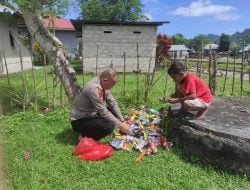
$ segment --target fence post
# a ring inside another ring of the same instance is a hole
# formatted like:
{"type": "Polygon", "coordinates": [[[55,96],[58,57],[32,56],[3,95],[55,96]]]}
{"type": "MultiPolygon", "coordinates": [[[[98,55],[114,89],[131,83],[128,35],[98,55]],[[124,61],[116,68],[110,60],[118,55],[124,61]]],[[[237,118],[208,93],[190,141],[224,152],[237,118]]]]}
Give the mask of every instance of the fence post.
{"type": "Polygon", "coordinates": [[[201,57],[199,69],[199,78],[201,75],[201,68],[203,64],[203,39],[202,42],[201,47],[202,45],[201,50],[201,57]]]}
{"type": "Polygon", "coordinates": [[[11,91],[11,86],[10,82],[8,69],[6,57],[4,51],[2,51],[2,53],[4,60],[6,72],[8,85],[9,96],[10,100],[10,108],[12,112],[13,110],[12,111],[13,106],[12,98],[11,91]]]}
{"type": "Polygon", "coordinates": [[[145,93],[144,100],[147,104],[149,94],[151,89],[154,76],[155,72],[155,67],[152,74],[152,79],[151,76],[150,72],[151,68],[151,62],[152,58],[150,54],[150,58],[148,68],[148,73],[146,74],[145,83],[145,93]]]}
{"type": "Polygon", "coordinates": [[[98,62],[99,54],[98,50],[99,48],[97,43],[97,47],[96,60],[96,77],[98,74],[98,62]]]}
{"type": "Polygon", "coordinates": [[[209,59],[208,70],[209,76],[209,80],[208,84],[209,82],[209,87],[212,93],[213,93],[212,82],[211,68],[212,64],[212,57],[211,46],[210,44],[209,55],[209,59]]]}
{"type": "Polygon", "coordinates": [[[46,92],[47,97],[48,101],[48,108],[50,108],[50,102],[48,88],[47,72],[46,69],[47,62],[46,61],[46,56],[45,53],[43,57],[44,65],[44,70],[45,78],[46,92]]]}
{"type": "Polygon", "coordinates": [[[234,92],[235,78],[236,62],[236,55],[234,55],[234,62],[233,75],[232,89],[231,95],[233,96],[234,92]]]}
{"type": "Polygon", "coordinates": [[[249,85],[250,83],[250,69],[248,70],[249,80],[249,85]]]}
{"type": "Polygon", "coordinates": [[[32,64],[32,72],[33,86],[35,101],[35,110],[37,113],[38,109],[37,110],[38,107],[37,98],[36,83],[36,79],[34,69],[33,60],[33,56],[31,56],[32,64]]]}
{"type": "Polygon", "coordinates": [[[25,112],[26,108],[25,97],[26,99],[27,92],[25,90],[25,83],[24,74],[23,63],[21,49],[19,46],[19,54],[21,69],[21,74],[22,82],[23,96],[23,111],[25,112]]]}
{"type": "MultiPolygon", "coordinates": [[[[60,107],[63,107],[63,101],[62,97],[63,87],[61,80],[60,83],[60,107]]],[[[64,78],[63,75],[63,74],[64,73],[62,69],[62,76],[61,74],[62,78],[64,78]]]]}
{"type": "Polygon", "coordinates": [[[55,91],[57,84],[56,85],[56,80],[57,76],[55,70],[53,69],[51,69],[52,77],[52,102],[53,108],[57,107],[55,105],[55,91]]]}
{"type": "Polygon", "coordinates": [[[196,73],[198,76],[199,72],[199,64],[200,58],[198,53],[197,60],[196,69],[196,73]]]}
{"type": "Polygon", "coordinates": [[[186,54],[185,58],[186,68],[188,68],[188,56],[186,54]]]}
{"type": "Polygon", "coordinates": [[[224,96],[226,84],[227,76],[228,72],[229,58],[229,50],[227,56],[226,70],[224,82],[223,89],[223,96],[224,96]]]}
{"type": "Polygon", "coordinates": [[[139,47],[138,42],[136,47],[137,55],[137,68],[136,72],[137,78],[137,96],[136,103],[138,106],[139,100],[139,72],[140,74],[139,67],[139,47]]]}
{"type": "Polygon", "coordinates": [[[215,95],[216,94],[217,86],[217,57],[216,53],[214,53],[214,57],[213,68],[213,94],[215,95]]]}
{"type": "Polygon", "coordinates": [[[125,96],[126,90],[126,53],[124,52],[123,56],[124,60],[123,71],[123,87],[124,91],[123,92],[123,97],[125,103],[126,94],[125,96]]]}
{"type": "MultiPolygon", "coordinates": [[[[84,58],[84,50],[82,47],[82,73],[83,77],[82,75],[83,85],[85,84],[85,71],[84,58]]],[[[82,41],[82,45],[83,47],[83,43],[82,41]]]]}
{"type": "MultiPolygon", "coordinates": [[[[168,78],[168,74],[166,74],[165,82],[164,89],[164,93],[163,97],[166,97],[167,91],[167,86],[168,78]]],[[[165,70],[167,70],[167,66],[165,64],[165,70]]]]}
{"type": "Polygon", "coordinates": [[[244,63],[245,49],[245,42],[243,42],[243,46],[242,59],[241,69],[240,78],[241,82],[240,80],[240,96],[242,96],[243,90],[243,86],[244,72],[243,73],[244,69],[244,63]]]}

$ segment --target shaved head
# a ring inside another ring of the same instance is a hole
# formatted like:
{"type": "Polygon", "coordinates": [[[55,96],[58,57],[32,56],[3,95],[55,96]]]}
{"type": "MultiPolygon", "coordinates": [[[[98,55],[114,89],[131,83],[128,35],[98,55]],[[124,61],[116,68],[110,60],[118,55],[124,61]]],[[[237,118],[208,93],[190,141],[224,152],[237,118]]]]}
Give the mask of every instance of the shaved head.
{"type": "Polygon", "coordinates": [[[109,78],[110,79],[111,78],[112,79],[116,77],[117,75],[117,74],[116,70],[112,68],[109,68],[107,69],[101,73],[100,78],[109,78]]]}
{"type": "Polygon", "coordinates": [[[108,90],[112,88],[115,84],[117,81],[118,76],[116,70],[112,68],[109,68],[107,69],[101,73],[99,79],[100,77],[100,82],[103,89],[108,90]]]}

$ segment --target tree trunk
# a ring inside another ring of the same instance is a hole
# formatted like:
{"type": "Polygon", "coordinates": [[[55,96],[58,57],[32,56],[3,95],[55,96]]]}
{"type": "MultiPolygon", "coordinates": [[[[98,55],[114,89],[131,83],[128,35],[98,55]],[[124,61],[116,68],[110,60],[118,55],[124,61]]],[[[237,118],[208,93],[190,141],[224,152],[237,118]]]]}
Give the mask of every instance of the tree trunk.
{"type": "Polygon", "coordinates": [[[32,11],[28,9],[23,9],[22,12],[28,30],[33,38],[43,49],[46,55],[51,62],[52,62],[56,72],[59,77],[62,84],[64,88],[69,101],[71,103],[74,97],[79,90],[80,88],[79,84],[78,84],[76,76],[75,71],[70,65],[66,55],[64,51],[62,42],[57,38],[44,26],[43,21],[41,15],[41,13],[39,12],[32,11]]]}

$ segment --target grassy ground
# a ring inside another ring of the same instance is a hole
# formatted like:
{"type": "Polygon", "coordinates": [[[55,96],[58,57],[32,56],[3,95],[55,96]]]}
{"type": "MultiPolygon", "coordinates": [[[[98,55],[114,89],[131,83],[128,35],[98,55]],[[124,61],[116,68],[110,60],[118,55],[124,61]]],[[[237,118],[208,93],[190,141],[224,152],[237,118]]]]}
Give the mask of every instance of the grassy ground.
{"type": "MultiPolygon", "coordinates": [[[[133,163],[134,158],[139,154],[135,151],[131,153],[122,151],[114,151],[112,157],[105,160],[96,162],[80,161],[71,154],[73,149],[77,142],[77,135],[73,134],[68,119],[67,106],[61,109],[57,109],[46,114],[42,112],[43,108],[46,104],[45,84],[44,79],[39,77],[43,73],[42,69],[36,71],[37,75],[37,87],[41,103],[39,112],[29,111],[25,113],[21,112],[8,116],[11,112],[7,112],[2,120],[4,136],[3,141],[5,150],[5,166],[8,189],[100,189],[210,189],[250,189],[250,179],[244,176],[241,176],[216,169],[209,165],[201,163],[197,158],[188,159],[182,155],[178,149],[174,147],[168,152],[161,150],[158,154],[147,156],[138,164],[133,163]],[[24,154],[28,151],[32,151],[32,155],[30,159],[24,160],[24,154]]],[[[145,76],[140,77],[139,92],[139,98],[137,98],[137,90],[135,74],[128,74],[126,77],[126,83],[124,86],[122,74],[119,77],[119,82],[112,90],[123,112],[138,105],[146,104],[143,99],[144,95],[144,88],[145,76]]],[[[157,100],[160,96],[172,94],[173,90],[173,85],[172,80],[163,75],[158,81],[152,90],[147,104],[155,108],[159,108],[163,105],[157,100]],[[166,92],[164,86],[167,79],[167,85],[166,92]]],[[[2,91],[4,111],[8,110],[9,106],[8,92],[6,82],[0,79],[0,90],[2,91]]],[[[231,91],[232,79],[228,79],[226,86],[226,90],[225,95],[230,96],[240,96],[240,87],[239,80],[235,81],[235,89],[233,95],[231,91]]],[[[13,77],[11,85],[16,95],[21,88],[20,76],[13,77]]],[[[222,95],[224,77],[218,77],[218,88],[217,95],[222,95]]],[[[243,97],[250,97],[250,85],[245,85],[244,88],[243,97]]],[[[26,77],[30,85],[28,89],[32,89],[32,83],[31,76],[27,73],[26,77]]],[[[51,76],[49,76],[49,93],[51,98],[51,76]]],[[[160,70],[157,74],[156,78],[161,76],[166,71],[160,70]]],[[[34,111],[32,101],[29,101],[30,109],[34,111]]],[[[88,74],[85,79],[86,81],[94,77],[88,74]]],[[[102,141],[106,142],[112,137],[108,137],[102,141]]],[[[80,76],[77,81],[83,81],[80,76]]],[[[203,76],[207,82],[207,76],[203,76]]],[[[245,84],[249,82],[245,80],[245,84]]]]}
{"type": "Polygon", "coordinates": [[[6,188],[6,182],[4,172],[4,159],[3,161],[4,156],[3,143],[3,132],[2,128],[3,130],[1,123],[1,109],[0,112],[0,138],[1,136],[0,141],[0,184],[1,190],[5,190],[6,188]]]}
{"type": "MultiPolygon", "coordinates": [[[[96,190],[101,189],[188,189],[192,190],[197,189],[212,189],[216,190],[221,189],[231,190],[240,189],[244,190],[250,188],[250,179],[244,176],[241,176],[216,169],[209,165],[204,164],[195,158],[189,159],[185,158],[174,146],[170,151],[160,150],[158,154],[146,156],[139,165],[133,162],[134,158],[138,155],[138,152],[114,151],[112,156],[106,160],[94,162],[88,161],[80,161],[71,154],[74,147],[77,141],[77,135],[73,134],[68,119],[68,113],[64,108],[46,113],[37,114],[33,112],[19,113],[12,116],[7,116],[3,118],[4,130],[5,136],[4,141],[5,147],[7,179],[9,189],[92,189],[96,190]],[[24,155],[26,151],[32,151],[32,155],[29,159],[25,160],[24,155]]],[[[108,137],[102,141],[106,142],[112,137],[108,137]]]]}

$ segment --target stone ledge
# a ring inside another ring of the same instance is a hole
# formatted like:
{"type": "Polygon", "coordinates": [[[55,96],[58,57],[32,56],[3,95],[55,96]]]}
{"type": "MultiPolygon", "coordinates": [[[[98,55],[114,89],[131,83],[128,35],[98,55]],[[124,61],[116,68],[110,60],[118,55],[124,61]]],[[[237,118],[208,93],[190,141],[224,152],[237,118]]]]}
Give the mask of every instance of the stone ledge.
{"type": "Polygon", "coordinates": [[[187,155],[195,155],[219,167],[246,174],[250,177],[250,110],[248,107],[250,104],[250,100],[244,100],[229,98],[214,97],[214,102],[208,112],[206,119],[200,120],[194,120],[190,119],[189,115],[185,115],[179,116],[170,123],[169,130],[170,135],[174,144],[181,148],[187,155]]]}

